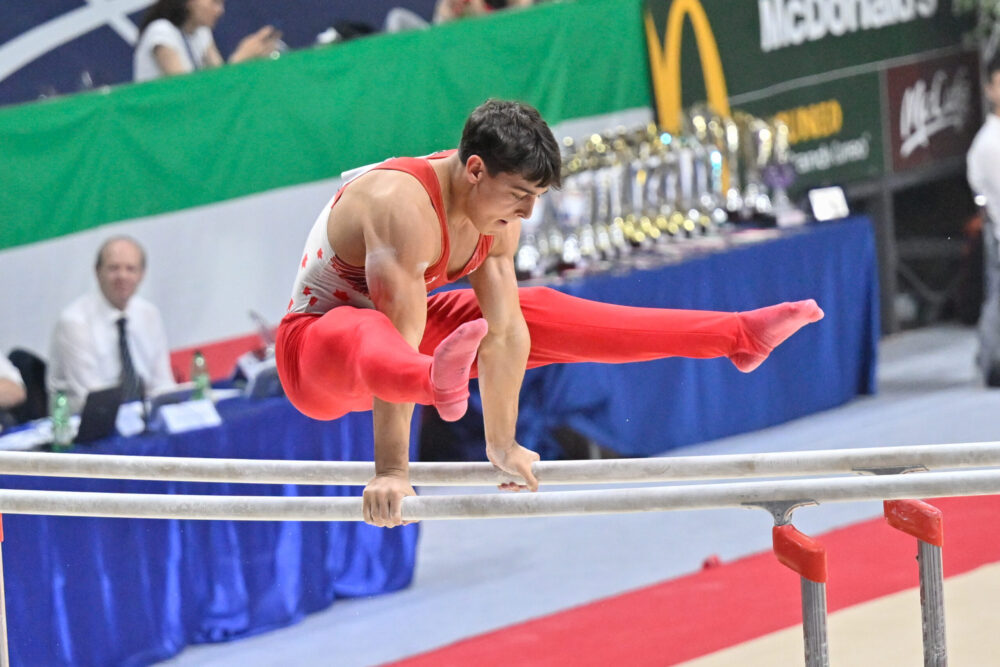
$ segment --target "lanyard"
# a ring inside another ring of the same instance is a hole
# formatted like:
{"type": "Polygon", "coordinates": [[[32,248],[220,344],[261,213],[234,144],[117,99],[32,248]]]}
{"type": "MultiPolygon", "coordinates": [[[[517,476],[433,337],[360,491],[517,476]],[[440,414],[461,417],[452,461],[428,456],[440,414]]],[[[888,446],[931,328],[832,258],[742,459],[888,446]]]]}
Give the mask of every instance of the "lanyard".
{"type": "Polygon", "coordinates": [[[193,67],[193,70],[198,70],[202,68],[202,64],[195,56],[188,39],[187,35],[181,29],[182,40],[193,67]]]}

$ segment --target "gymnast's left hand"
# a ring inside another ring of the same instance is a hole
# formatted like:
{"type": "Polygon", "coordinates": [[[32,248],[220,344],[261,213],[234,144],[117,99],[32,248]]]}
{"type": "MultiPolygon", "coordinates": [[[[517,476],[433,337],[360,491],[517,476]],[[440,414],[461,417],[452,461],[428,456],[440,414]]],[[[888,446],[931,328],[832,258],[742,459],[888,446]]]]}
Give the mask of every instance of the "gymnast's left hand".
{"type": "Polygon", "coordinates": [[[520,484],[516,482],[508,482],[498,485],[499,490],[513,491],[528,490],[537,491],[539,484],[532,471],[532,464],[540,459],[539,454],[525,448],[516,442],[512,441],[505,446],[487,444],[486,452],[489,460],[498,468],[510,474],[519,476],[525,480],[525,484],[520,484]]]}
{"type": "Polygon", "coordinates": [[[363,492],[363,517],[365,522],[378,527],[393,527],[413,523],[413,521],[403,521],[401,516],[402,502],[404,497],[417,495],[410,484],[407,473],[390,472],[377,475],[369,481],[363,492]]]}

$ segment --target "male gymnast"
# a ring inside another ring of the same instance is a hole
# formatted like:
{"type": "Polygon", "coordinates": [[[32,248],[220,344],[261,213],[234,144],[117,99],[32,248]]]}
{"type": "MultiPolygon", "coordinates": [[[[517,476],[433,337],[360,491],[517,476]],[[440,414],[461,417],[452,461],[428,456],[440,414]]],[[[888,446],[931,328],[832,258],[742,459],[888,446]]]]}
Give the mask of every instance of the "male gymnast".
{"type": "Polygon", "coordinates": [[[587,362],[625,363],[675,356],[695,358],[727,357],[740,371],[751,372],[782,342],[801,327],[824,317],[814,300],[780,304],[742,313],[627,307],[584,300],[544,287],[518,288],[513,267],[522,221],[549,187],[560,185],[560,148],[540,114],[527,104],[490,99],[472,112],[465,125],[459,148],[422,158],[392,158],[346,183],[320,213],[308,237],[286,315],[279,326],[276,344],[278,371],[287,396],[303,414],[328,421],[352,411],[373,410],[375,473],[363,492],[364,521],[383,528],[401,525],[401,499],[415,494],[408,477],[409,432],[414,404],[434,405],[444,420],[457,420],[466,412],[469,377],[480,378],[487,457],[497,467],[524,480],[499,486],[504,490],[538,489],[531,467],[540,456],[518,444],[515,435],[519,393],[525,369],[552,363],[587,362]],[[467,275],[472,287],[428,296],[429,291],[467,275]]]}

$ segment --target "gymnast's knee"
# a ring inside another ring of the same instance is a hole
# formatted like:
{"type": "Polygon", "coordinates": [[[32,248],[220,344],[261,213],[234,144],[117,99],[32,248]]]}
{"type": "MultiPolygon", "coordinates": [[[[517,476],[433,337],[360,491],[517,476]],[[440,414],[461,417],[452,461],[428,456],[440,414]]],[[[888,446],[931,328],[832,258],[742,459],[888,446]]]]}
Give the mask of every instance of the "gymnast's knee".
{"type": "Polygon", "coordinates": [[[555,301],[563,299],[566,295],[552,288],[544,286],[535,286],[531,287],[524,287],[519,289],[519,300],[522,307],[526,306],[545,306],[555,301]]]}

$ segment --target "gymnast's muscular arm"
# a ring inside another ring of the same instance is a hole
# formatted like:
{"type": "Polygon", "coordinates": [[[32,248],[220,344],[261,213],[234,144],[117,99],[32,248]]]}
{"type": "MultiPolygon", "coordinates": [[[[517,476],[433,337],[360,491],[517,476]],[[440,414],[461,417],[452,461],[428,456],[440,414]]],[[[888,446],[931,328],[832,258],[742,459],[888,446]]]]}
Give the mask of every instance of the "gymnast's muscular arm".
{"type": "Polygon", "coordinates": [[[538,454],[524,448],[516,442],[515,435],[519,396],[530,348],[529,332],[520,307],[514,267],[514,256],[520,231],[520,221],[514,221],[496,237],[490,254],[481,266],[470,275],[470,281],[490,330],[479,346],[478,369],[483,407],[487,454],[489,460],[504,471],[521,476],[527,484],[503,484],[500,488],[505,490],[538,489],[538,483],[531,470],[531,464],[539,459],[538,454]]]}
{"type": "MultiPolygon", "coordinates": [[[[423,272],[440,252],[440,233],[437,219],[419,183],[404,174],[387,173],[378,175],[377,183],[356,196],[366,198],[361,203],[364,213],[361,217],[364,242],[366,280],[376,309],[385,314],[410,346],[417,350],[425,329],[427,298],[423,272]]],[[[412,403],[402,404],[391,403],[375,398],[373,411],[376,476],[370,480],[363,493],[364,517],[366,522],[383,527],[402,525],[401,504],[403,497],[415,495],[408,476],[410,424],[414,407],[412,403]]],[[[341,199],[340,204],[354,205],[341,199]]]]}

